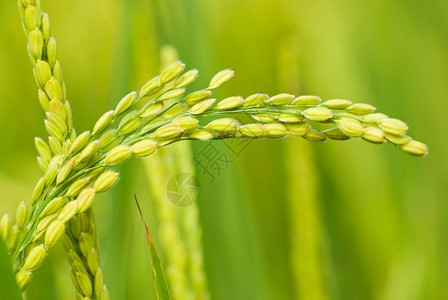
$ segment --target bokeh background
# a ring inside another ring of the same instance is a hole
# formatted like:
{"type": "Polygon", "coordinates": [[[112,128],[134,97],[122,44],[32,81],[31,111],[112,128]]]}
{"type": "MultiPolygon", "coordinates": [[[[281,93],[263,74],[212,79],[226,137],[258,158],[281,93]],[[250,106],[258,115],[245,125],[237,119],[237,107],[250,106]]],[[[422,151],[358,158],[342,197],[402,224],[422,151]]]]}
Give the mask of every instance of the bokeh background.
{"type": "MultiPolygon", "coordinates": [[[[215,72],[228,67],[236,71],[235,79],[218,90],[218,97],[264,92],[271,94],[282,92],[319,95],[324,99],[341,98],[370,103],[390,115],[407,121],[410,125],[410,135],[430,145],[430,155],[424,159],[407,156],[390,145],[376,146],[358,140],[315,144],[297,139],[255,141],[236,154],[219,140],[213,144],[231,160],[213,181],[199,166],[195,172],[202,188],[198,204],[202,229],[205,268],[211,299],[376,299],[381,300],[448,299],[448,183],[446,171],[448,92],[448,3],[443,0],[380,0],[374,1],[332,0],[298,1],[290,0],[130,0],[66,1],[46,0],[43,5],[52,18],[53,32],[59,43],[59,53],[78,132],[91,128],[98,116],[115,105],[121,96],[138,88],[160,70],[160,48],[167,44],[174,46],[189,68],[198,68],[201,74],[195,88],[205,87],[215,72]]],[[[36,163],[33,137],[46,136],[15,0],[1,0],[0,5],[0,170],[0,212],[14,212],[19,201],[29,198],[40,171],[36,163]]],[[[121,168],[122,180],[115,189],[100,197],[95,204],[104,274],[112,299],[155,299],[144,233],[132,196],[136,192],[157,245],[161,239],[149,177],[142,161],[133,160],[121,168]]],[[[28,299],[74,299],[63,248],[59,245],[35,276],[28,293],[28,299]]],[[[200,157],[205,143],[193,143],[193,157],[200,157]]],[[[160,248],[162,263],[166,254],[160,248]]],[[[168,178],[176,174],[167,170],[168,178]]]]}

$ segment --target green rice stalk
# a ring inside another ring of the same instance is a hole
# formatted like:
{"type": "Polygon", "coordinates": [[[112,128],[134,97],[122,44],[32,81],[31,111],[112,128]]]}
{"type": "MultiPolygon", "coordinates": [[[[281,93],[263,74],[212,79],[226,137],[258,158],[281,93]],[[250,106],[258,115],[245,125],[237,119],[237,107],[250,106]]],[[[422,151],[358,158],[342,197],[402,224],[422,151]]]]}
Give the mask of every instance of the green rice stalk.
{"type": "MultiPolygon", "coordinates": [[[[318,96],[303,96],[297,97],[282,93],[271,97],[263,94],[255,94],[248,97],[235,96],[218,99],[211,98],[213,90],[233,77],[233,72],[226,70],[217,74],[203,91],[209,91],[193,101],[187,101],[192,93],[176,86],[176,82],[186,85],[180,70],[185,68],[180,61],[168,66],[166,71],[147,82],[139,92],[133,92],[122,98],[113,111],[112,116],[108,113],[100,119],[90,132],[78,139],[72,127],[72,117],[70,105],[66,98],[66,89],[57,55],[56,41],[51,35],[48,16],[43,12],[40,0],[30,1],[19,1],[19,9],[27,42],[29,56],[34,68],[36,82],[39,88],[39,100],[46,114],[45,126],[51,138],[48,144],[38,141],[39,165],[46,171],[38,181],[24,216],[22,207],[20,218],[10,224],[8,216],[0,223],[2,236],[6,238],[11,258],[20,288],[24,290],[31,279],[32,271],[40,265],[43,251],[33,252],[33,248],[45,249],[45,254],[59,240],[70,225],[71,219],[84,213],[89,209],[96,193],[104,190],[96,190],[94,186],[104,186],[106,178],[99,175],[134,156],[138,157],[152,153],[158,148],[180,141],[197,139],[207,141],[228,138],[277,138],[281,136],[300,136],[307,140],[318,142],[333,138],[337,140],[360,138],[373,143],[388,141],[406,153],[416,156],[424,156],[429,152],[426,145],[407,136],[408,127],[404,122],[376,112],[374,107],[361,103],[355,103],[346,107],[347,102],[340,99],[322,102],[318,96]],[[211,118],[215,120],[233,118],[250,115],[255,121],[233,125],[223,134],[222,127],[207,126],[211,118]],[[64,197],[64,206],[52,214],[44,215],[48,205],[60,197],[64,197]],[[152,116],[147,115],[148,109],[154,105],[163,106],[162,110],[152,116]],[[330,131],[335,127],[339,128],[340,132],[330,131]],[[29,258],[30,252],[37,256],[29,258]],[[184,117],[182,123],[177,120],[184,117]]],[[[79,271],[75,276],[83,291],[87,293],[87,276],[79,271]]],[[[197,76],[197,72],[191,70],[187,83],[191,83],[197,76]]]]}
{"type": "MultiPolygon", "coordinates": [[[[304,143],[297,140],[289,139],[286,143],[286,153],[284,164],[287,171],[288,182],[287,189],[290,232],[290,258],[294,280],[294,286],[297,299],[323,300],[328,299],[325,283],[323,262],[322,257],[324,240],[322,234],[321,214],[317,195],[319,180],[314,161],[313,149],[309,143],[304,143]]],[[[291,40],[284,40],[278,47],[279,87],[284,88],[285,83],[289,83],[288,89],[300,90],[300,72],[291,66],[299,65],[296,48],[291,40]]],[[[328,108],[330,104],[339,108],[345,107],[348,101],[338,101],[324,102],[328,108]]]]}
{"type": "MultiPolygon", "coordinates": [[[[201,241],[201,230],[198,218],[198,207],[194,205],[184,208],[178,208],[168,201],[166,194],[166,186],[171,177],[180,173],[194,174],[192,163],[191,145],[187,143],[181,143],[159,152],[145,162],[145,169],[148,175],[150,189],[156,202],[157,213],[160,225],[159,230],[166,261],[167,278],[171,293],[172,299],[208,299],[206,279],[203,267],[203,257],[201,241]]],[[[198,123],[185,118],[176,118],[177,126],[182,126],[186,131],[195,129],[198,123]]],[[[166,46],[162,51],[162,62],[173,60],[169,54],[176,53],[166,46]]]]}
{"type": "Polygon", "coordinates": [[[69,223],[70,225],[65,232],[64,245],[67,253],[67,257],[71,268],[71,274],[72,282],[75,288],[77,297],[83,299],[86,297],[89,299],[108,300],[109,296],[107,288],[103,281],[103,275],[99,261],[99,248],[95,222],[92,209],[91,208],[71,219],[69,223]]]}
{"type": "Polygon", "coordinates": [[[167,158],[172,158],[171,152],[160,151],[149,159],[145,160],[145,170],[148,177],[150,190],[156,205],[159,225],[159,229],[160,245],[163,249],[163,253],[166,259],[165,266],[166,276],[170,289],[172,299],[189,299],[191,295],[186,271],[187,265],[187,257],[186,248],[181,231],[178,224],[179,215],[178,208],[176,207],[166,199],[166,185],[173,173],[169,172],[166,164],[167,158]]]}
{"type": "MultiPolygon", "coordinates": [[[[193,292],[193,299],[204,300],[210,299],[208,288],[207,278],[204,267],[204,256],[202,242],[202,230],[199,218],[199,207],[196,203],[182,210],[182,228],[188,255],[188,264],[189,266],[187,276],[190,280],[193,292]]],[[[195,170],[192,159],[193,156],[191,142],[186,142],[178,145],[172,149],[177,173],[184,172],[193,175],[195,174],[195,170]]]]}
{"type": "MultiPolygon", "coordinates": [[[[45,126],[49,134],[49,146],[42,139],[36,138],[36,147],[39,153],[38,161],[45,173],[42,181],[48,186],[56,179],[55,185],[62,184],[72,172],[74,167],[78,162],[75,157],[67,158],[72,142],[77,137],[72,128],[72,119],[70,106],[66,98],[65,85],[63,78],[61,65],[57,59],[57,47],[55,38],[51,36],[51,30],[49,17],[42,9],[41,1],[25,3],[19,0],[19,10],[25,12],[21,14],[25,33],[28,37],[28,44],[29,54],[34,67],[34,74],[39,90],[39,99],[46,114],[45,126]]],[[[30,281],[33,270],[40,266],[46,256],[48,249],[58,241],[65,230],[70,231],[72,226],[68,222],[78,212],[78,218],[85,217],[84,212],[89,207],[95,193],[93,192],[81,194],[76,201],[69,202],[64,207],[64,198],[60,197],[52,200],[33,225],[39,226],[32,236],[33,243],[38,245],[31,248],[32,244],[26,246],[28,253],[20,253],[24,246],[15,248],[15,263],[19,285],[22,291],[30,281]],[[44,242],[39,244],[39,240],[44,242]]],[[[28,217],[23,205],[19,205],[18,212],[18,236],[25,239],[26,235],[20,236],[20,231],[28,217]]],[[[35,190],[35,195],[33,199],[33,212],[34,216],[38,194],[42,193],[44,187],[41,183],[35,190]]],[[[80,156],[80,160],[87,159],[89,147],[87,147],[80,156]]],[[[81,276],[81,278],[95,279],[90,276],[81,276]]],[[[96,299],[100,299],[101,293],[96,293],[96,299]]],[[[89,222],[94,222],[92,217],[89,222]]],[[[83,146],[78,143],[78,147],[83,146]]]]}
{"type": "MultiPolygon", "coordinates": [[[[244,106],[239,96],[226,101],[226,109],[216,108],[216,101],[204,100],[192,106],[186,111],[179,114],[164,115],[175,105],[182,103],[185,97],[181,96],[177,99],[164,100],[165,105],[162,111],[152,117],[144,118],[139,117],[149,106],[159,102],[159,96],[156,94],[146,99],[141,110],[131,111],[132,104],[123,111],[123,117],[130,122],[140,118],[139,125],[124,133],[117,128],[103,149],[99,149],[99,144],[106,132],[99,136],[90,136],[89,141],[77,154],[57,155],[51,159],[44,177],[39,182],[33,194],[33,207],[31,225],[24,236],[18,239],[19,244],[12,246],[13,261],[21,261],[24,248],[36,238],[36,228],[40,213],[53,198],[64,196],[67,191],[69,196],[74,196],[84,188],[92,184],[96,178],[105,169],[124,162],[134,155],[140,157],[145,150],[151,153],[157,148],[183,140],[190,140],[194,139],[209,140],[228,138],[277,138],[284,135],[282,126],[273,127],[273,124],[283,125],[287,130],[285,135],[300,136],[311,141],[325,141],[327,137],[321,126],[336,125],[348,139],[364,135],[364,129],[371,127],[377,128],[376,132],[384,135],[387,140],[395,143],[407,153],[422,157],[427,154],[426,146],[407,137],[402,124],[385,117],[379,120],[363,119],[370,115],[348,113],[343,109],[330,109],[317,104],[302,103],[304,98],[296,97],[290,104],[272,105],[268,103],[269,98],[258,104],[244,106]],[[223,127],[207,126],[203,121],[205,117],[212,117],[216,120],[232,117],[240,115],[254,116],[254,122],[240,124],[235,120],[223,135],[223,127]],[[73,171],[68,175],[63,175],[66,179],[55,185],[58,174],[70,158],[74,158],[73,171]],[[269,123],[260,122],[257,116],[265,114],[271,118],[269,123]],[[187,117],[198,121],[177,123],[178,119],[187,117]],[[147,139],[147,149],[142,148],[142,144],[134,145],[147,139]],[[302,102],[300,105],[294,104],[298,98],[302,102]],[[321,124],[319,130],[315,127],[317,123],[321,124]],[[398,137],[405,138],[404,143],[398,137]],[[200,104],[200,109],[195,109],[200,104]]],[[[317,97],[306,97],[316,102],[317,97]]],[[[52,228],[60,228],[56,223],[52,228]]],[[[251,101],[255,97],[247,97],[251,101]]],[[[373,140],[366,137],[367,141],[373,140]]]]}

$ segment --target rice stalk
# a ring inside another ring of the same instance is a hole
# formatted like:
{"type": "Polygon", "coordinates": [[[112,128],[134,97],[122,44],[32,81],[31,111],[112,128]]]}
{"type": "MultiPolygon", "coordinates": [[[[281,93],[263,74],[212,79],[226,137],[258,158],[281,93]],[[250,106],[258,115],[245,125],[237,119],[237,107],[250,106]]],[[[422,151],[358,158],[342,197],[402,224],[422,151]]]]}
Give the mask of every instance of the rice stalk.
{"type": "MultiPolygon", "coordinates": [[[[194,168],[192,162],[191,144],[187,142],[175,145],[156,154],[145,162],[145,169],[148,175],[151,191],[155,200],[160,224],[160,235],[167,262],[167,277],[173,299],[208,299],[207,283],[203,267],[203,257],[201,241],[201,230],[198,218],[198,205],[192,205],[185,208],[180,208],[175,206],[167,200],[166,192],[167,184],[172,177],[180,173],[187,173],[194,176],[194,168]]],[[[178,56],[174,49],[170,47],[163,47],[161,54],[162,66],[173,60],[172,56],[178,56]]],[[[177,123],[187,127],[188,120],[177,118],[177,123]]],[[[176,82],[185,82],[185,76],[176,82]]]]}
{"type": "MultiPolygon", "coordinates": [[[[321,300],[328,299],[324,277],[322,256],[323,250],[323,238],[319,204],[316,193],[319,189],[319,179],[315,168],[313,150],[310,144],[290,139],[286,143],[285,167],[288,173],[288,196],[290,231],[290,257],[292,269],[295,280],[296,297],[300,299],[321,300]]],[[[286,39],[279,44],[278,49],[279,88],[291,90],[300,90],[300,75],[298,70],[292,67],[299,65],[299,61],[297,48],[292,40],[286,39]]],[[[337,101],[341,104],[346,101],[337,101]]]]}
{"type": "Polygon", "coordinates": [[[66,230],[64,240],[64,245],[67,253],[67,257],[71,268],[71,279],[76,291],[76,297],[79,299],[85,299],[86,297],[90,299],[109,299],[109,294],[103,280],[103,273],[100,267],[99,260],[99,248],[95,222],[93,214],[93,210],[90,208],[83,213],[78,215],[70,220],[70,225],[66,230]]]}
{"type": "MultiPolygon", "coordinates": [[[[72,118],[70,105],[66,97],[66,90],[63,78],[61,65],[57,58],[57,46],[56,39],[51,36],[51,28],[49,16],[43,10],[40,1],[26,3],[19,1],[19,9],[21,13],[25,34],[28,34],[28,50],[34,69],[34,74],[38,89],[38,94],[41,105],[46,115],[45,126],[49,135],[49,141],[48,145],[42,139],[36,138],[36,147],[40,155],[38,159],[39,164],[45,173],[44,180],[47,184],[56,176],[56,183],[61,184],[71,173],[75,164],[75,158],[63,160],[62,155],[68,154],[73,147],[71,142],[76,139],[76,134],[72,126],[72,118]],[[56,175],[56,166],[61,167],[56,175]]],[[[27,265],[31,255],[35,253],[35,249],[42,249],[42,260],[44,259],[48,250],[59,238],[66,227],[66,236],[72,237],[72,246],[67,252],[80,247],[79,242],[75,233],[82,234],[73,228],[71,224],[77,224],[75,219],[68,223],[78,209],[77,219],[90,221],[91,232],[82,233],[96,241],[96,234],[94,220],[90,213],[85,212],[93,199],[94,190],[75,202],[68,202],[63,208],[59,207],[65,201],[60,197],[52,202],[53,206],[47,206],[42,214],[46,216],[40,223],[39,233],[33,239],[38,240],[48,226],[45,234],[44,243],[32,248],[18,274],[26,274],[19,285],[23,290],[29,281],[32,268],[27,265]],[[57,216],[58,208],[62,209],[57,216]],[[49,212],[53,213],[52,219],[49,212]],[[77,203],[79,207],[73,204],[77,203]]],[[[85,273],[86,267],[82,270],[74,269],[74,261],[69,259],[73,272],[72,277],[74,286],[77,290],[77,295],[92,296],[92,290],[95,299],[106,299],[107,288],[103,287],[101,271],[98,266],[98,250],[95,254],[96,262],[96,268],[90,275],[85,273]],[[94,279],[101,280],[100,286],[94,279]],[[85,287],[83,291],[80,287],[85,287]]],[[[93,149],[86,146],[80,159],[86,158],[93,149]]],[[[84,259],[77,262],[87,262],[87,255],[84,259]]],[[[25,223],[24,217],[21,223],[25,223]]],[[[99,131],[96,126],[94,130],[99,131]]],[[[84,224],[85,229],[89,228],[84,224]]],[[[104,118],[99,120],[104,122],[104,118]]]]}
{"type": "Polygon", "coordinates": [[[163,151],[164,149],[145,161],[145,171],[147,174],[150,191],[155,202],[158,217],[159,227],[160,246],[162,247],[164,256],[166,260],[165,265],[166,276],[170,289],[172,299],[191,299],[192,294],[187,275],[188,255],[181,229],[178,222],[182,213],[181,211],[166,199],[166,185],[174,174],[168,170],[172,170],[173,156],[170,151],[163,151]]]}
{"type": "MultiPolygon", "coordinates": [[[[112,129],[112,135],[107,132],[97,136],[91,135],[82,142],[78,154],[74,151],[67,156],[61,155],[54,156],[49,163],[45,174],[39,181],[33,194],[33,208],[31,226],[20,240],[19,245],[11,247],[14,261],[17,261],[27,245],[37,238],[36,226],[41,212],[50,201],[57,197],[75,197],[93,183],[97,177],[107,169],[124,162],[134,155],[139,156],[143,153],[151,153],[160,147],[184,140],[198,139],[203,140],[211,140],[227,138],[278,138],[278,131],[272,132],[269,126],[275,124],[284,130],[285,135],[299,136],[312,141],[326,141],[326,132],[314,127],[318,122],[323,125],[334,124],[340,127],[339,135],[345,139],[358,137],[359,131],[369,127],[374,127],[382,130],[380,137],[384,143],[387,137],[383,130],[400,132],[401,136],[393,135],[407,141],[401,147],[404,151],[414,155],[422,156],[428,152],[424,144],[411,140],[405,134],[406,128],[403,122],[388,122],[389,118],[383,117],[372,122],[371,115],[353,114],[340,109],[331,109],[322,104],[308,104],[318,102],[318,97],[306,97],[307,104],[302,104],[304,97],[296,97],[291,103],[279,105],[270,105],[266,100],[260,104],[243,106],[244,101],[252,97],[247,98],[242,102],[239,98],[231,100],[237,104],[228,109],[216,108],[214,99],[207,99],[191,106],[184,104],[182,95],[172,104],[166,104],[173,99],[160,101],[158,97],[166,92],[162,89],[148,99],[140,110],[130,110],[145,97],[134,94],[129,102],[128,96],[123,99],[128,103],[119,112],[124,115],[118,128],[112,129]],[[223,134],[222,126],[216,127],[209,123],[201,123],[204,117],[213,117],[217,120],[234,116],[241,114],[254,116],[254,122],[239,124],[235,118],[230,128],[223,134]],[[66,179],[55,185],[57,175],[69,159],[74,159],[72,171],[66,179]],[[147,118],[139,117],[149,107],[162,102],[165,108],[155,115],[147,118]],[[135,124],[129,132],[120,132],[121,128],[128,123],[135,124]],[[170,113],[175,105],[186,106],[187,110],[170,113]],[[268,115],[269,121],[261,122],[257,120],[260,114],[268,115]],[[188,118],[186,122],[176,123],[180,118],[188,118]],[[143,147],[138,147],[142,141],[148,141],[143,147]],[[380,127],[385,121],[388,126],[380,127]],[[292,104],[299,100],[301,104],[292,104]],[[108,139],[101,139],[106,135],[108,139]]],[[[152,80],[151,85],[161,86],[161,82],[152,80]]],[[[51,229],[60,228],[63,224],[56,223],[51,229]]],[[[59,236],[59,231],[55,231],[55,241],[59,236]]]]}
{"type": "MultiPolygon", "coordinates": [[[[183,215],[181,219],[182,221],[183,237],[184,235],[188,255],[189,269],[187,273],[188,277],[190,280],[193,291],[194,299],[205,300],[210,299],[208,288],[207,278],[204,266],[204,256],[202,242],[202,231],[201,224],[199,220],[199,207],[197,203],[195,203],[182,211],[183,215]]],[[[191,175],[195,175],[195,170],[192,159],[193,156],[191,143],[187,142],[181,144],[172,150],[177,168],[176,172],[185,172],[191,175]]]]}
{"type": "MultiPolygon", "coordinates": [[[[32,274],[44,261],[51,247],[59,241],[70,225],[70,220],[89,210],[96,193],[103,192],[114,185],[118,177],[110,176],[110,169],[134,156],[139,157],[149,155],[161,147],[183,140],[197,140],[208,141],[229,138],[277,138],[287,136],[299,136],[309,141],[322,142],[328,139],[343,140],[360,138],[375,144],[390,142],[406,153],[416,156],[424,156],[429,152],[426,145],[413,139],[407,135],[408,126],[402,121],[377,112],[375,108],[367,104],[340,99],[323,101],[317,96],[296,96],[282,93],[271,97],[263,94],[255,94],[248,97],[234,96],[218,99],[211,98],[213,91],[233,77],[233,70],[224,70],[213,77],[208,86],[197,91],[187,91],[188,85],[198,76],[195,70],[184,73],[185,65],[179,61],[170,64],[157,76],[148,81],[138,92],[134,91],[122,98],[115,107],[100,118],[90,131],[77,136],[72,126],[72,115],[70,105],[66,98],[66,90],[60,64],[57,58],[57,44],[51,33],[49,18],[42,10],[41,0],[19,0],[18,4],[36,81],[39,88],[38,98],[46,114],[45,127],[50,137],[47,143],[41,139],[35,142],[39,155],[38,162],[45,174],[38,180],[29,202],[22,206],[15,222],[7,215],[2,218],[0,232],[7,243],[19,286],[23,291],[31,280],[32,274]],[[209,122],[210,117],[214,120],[233,119],[228,129],[209,122]],[[235,118],[242,115],[252,117],[254,121],[238,123],[235,118]]],[[[79,281],[86,287],[87,277],[79,275],[79,281]]]]}

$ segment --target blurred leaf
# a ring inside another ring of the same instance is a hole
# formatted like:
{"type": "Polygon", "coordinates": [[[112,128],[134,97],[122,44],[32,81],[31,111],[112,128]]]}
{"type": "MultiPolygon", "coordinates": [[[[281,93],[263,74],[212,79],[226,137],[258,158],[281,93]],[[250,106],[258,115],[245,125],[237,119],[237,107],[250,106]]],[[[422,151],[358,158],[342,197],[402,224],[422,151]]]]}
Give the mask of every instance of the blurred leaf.
{"type": "Polygon", "coordinates": [[[2,241],[0,241],[0,270],[2,270],[0,273],[0,294],[3,299],[15,300],[16,299],[21,300],[22,298],[12,271],[12,268],[9,256],[8,255],[5,243],[2,241]]]}
{"type": "Polygon", "coordinates": [[[156,248],[149,231],[146,223],[143,216],[139,203],[136,196],[134,195],[135,200],[139,211],[140,216],[145,227],[148,246],[152,267],[153,278],[157,295],[157,299],[162,300],[169,300],[171,299],[167,283],[157,252],[156,248]]]}

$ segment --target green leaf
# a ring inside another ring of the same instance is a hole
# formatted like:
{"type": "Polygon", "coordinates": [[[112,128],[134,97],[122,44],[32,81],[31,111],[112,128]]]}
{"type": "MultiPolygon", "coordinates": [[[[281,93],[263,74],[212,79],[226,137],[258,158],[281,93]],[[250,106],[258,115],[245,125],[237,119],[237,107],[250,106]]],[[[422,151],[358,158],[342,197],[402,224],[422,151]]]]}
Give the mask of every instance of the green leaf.
{"type": "Polygon", "coordinates": [[[0,294],[2,299],[18,300],[22,300],[21,294],[18,287],[12,270],[13,270],[6,246],[3,240],[0,237],[0,294]]]}
{"type": "Polygon", "coordinates": [[[134,196],[140,216],[145,227],[146,234],[148,246],[152,267],[153,279],[155,287],[157,298],[159,300],[169,300],[171,299],[166,279],[163,270],[162,266],[158,257],[157,251],[144,218],[138,201],[135,195],[134,196]]]}

